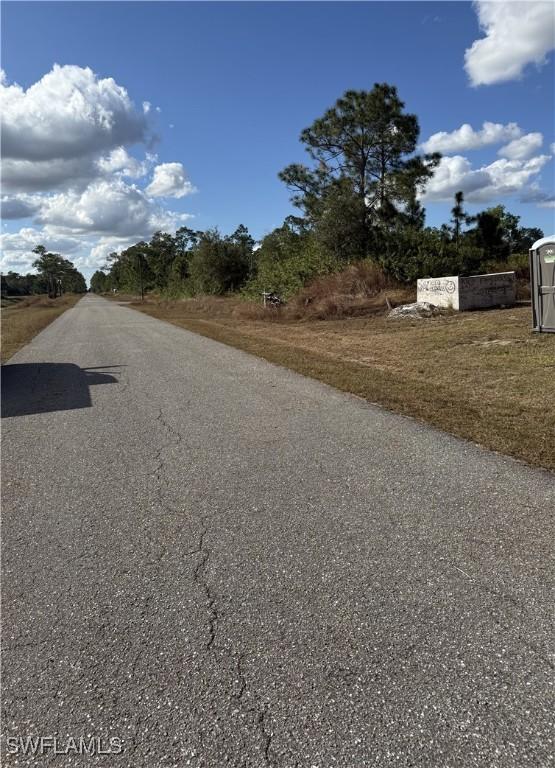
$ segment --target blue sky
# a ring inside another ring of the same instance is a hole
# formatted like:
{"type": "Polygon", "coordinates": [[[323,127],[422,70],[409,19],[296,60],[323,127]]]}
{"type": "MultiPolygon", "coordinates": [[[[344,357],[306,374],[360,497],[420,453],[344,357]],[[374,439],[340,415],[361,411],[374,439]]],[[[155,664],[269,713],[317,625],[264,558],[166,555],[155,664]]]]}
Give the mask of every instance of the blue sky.
{"type": "Polygon", "coordinates": [[[554,165],[551,146],[554,140],[553,6],[547,3],[497,3],[493,15],[484,5],[459,2],[296,3],[4,2],[2,8],[2,48],[5,147],[3,247],[5,267],[25,271],[32,259],[30,248],[36,238],[73,260],[88,274],[112,251],[148,235],[158,225],[169,230],[184,223],[198,229],[216,226],[227,233],[243,222],[259,238],[292,213],[288,192],[276,175],[288,163],[306,161],[298,134],[348,89],[368,89],[380,81],[396,85],[408,111],[418,114],[422,142],[447,156],[426,202],[427,224],[438,225],[447,219],[453,191],[465,189],[470,212],[501,203],[522,217],[522,224],[554,230],[554,165]],[[528,41],[523,52],[515,53],[514,34],[528,41]],[[93,133],[107,113],[112,135],[103,123],[100,138],[93,133]]]}

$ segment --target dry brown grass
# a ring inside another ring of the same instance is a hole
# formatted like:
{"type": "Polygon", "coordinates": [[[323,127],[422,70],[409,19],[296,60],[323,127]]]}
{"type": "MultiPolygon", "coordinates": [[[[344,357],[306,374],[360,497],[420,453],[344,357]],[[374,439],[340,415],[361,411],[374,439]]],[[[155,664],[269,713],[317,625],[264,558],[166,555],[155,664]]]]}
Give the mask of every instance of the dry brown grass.
{"type": "MultiPolygon", "coordinates": [[[[208,298],[167,302],[148,301],[136,307],[146,313],[240,348],[401,413],[412,416],[489,448],[555,470],[555,402],[553,398],[553,383],[555,379],[555,335],[531,333],[530,307],[469,313],[460,313],[423,320],[387,320],[383,301],[379,314],[331,320],[291,320],[283,313],[275,315],[279,322],[266,322],[267,315],[260,306],[253,308],[236,299],[208,298]]],[[[367,300],[382,301],[379,293],[367,300]]]]}
{"type": "Polygon", "coordinates": [[[65,294],[64,296],[54,299],[50,299],[46,296],[31,296],[20,299],[2,308],[1,315],[1,362],[6,361],[45,327],[70,307],[74,306],[81,296],[77,294],[65,294]]]}
{"type": "Polygon", "coordinates": [[[389,307],[415,300],[415,289],[401,285],[387,277],[379,267],[367,261],[362,261],[348,266],[345,270],[316,278],[288,302],[286,306],[277,309],[270,307],[264,308],[260,303],[242,302],[234,311],[234,316],[244,319],[274,321],[311,320],[325,320],[379,314],[383,314],[389,307]]]}
{"type": "MultiPolygon", "coordinates": [[[[194,298],[170,300],[148,293],[142,304],[157,306],[162,311],[170,307],[179,312],[183,311],[189,316],[197,316],[204,319],[212,317],[271,322],[289,322],[293,320],[319,320],[383,314],[389,307],[416,300],[416,288],[402,285],[387,277],[380,267],[368,261],[362,261],[348,266],[345,270],[316,278],[282,307],[264,306],[261,301],[251,301],[236,297],[200,296],[194,298]]],[[[112,294],[107,297],[122,302],[134,304],[139,301],[138,297],[125,294],[112,294]]]]}
{"type": "Polygon", "coordinates": [[[285,313],[288,319],[297,320],[339,319],[345,317],[375,314],[382,314],[388,307],[388,303],[393,306],[415,299],[415,290],[401,285],[387,277],[378,266],[366,261],[351,264],[343,271],[319,277],[306,286],[288,305],[285,313]]]}

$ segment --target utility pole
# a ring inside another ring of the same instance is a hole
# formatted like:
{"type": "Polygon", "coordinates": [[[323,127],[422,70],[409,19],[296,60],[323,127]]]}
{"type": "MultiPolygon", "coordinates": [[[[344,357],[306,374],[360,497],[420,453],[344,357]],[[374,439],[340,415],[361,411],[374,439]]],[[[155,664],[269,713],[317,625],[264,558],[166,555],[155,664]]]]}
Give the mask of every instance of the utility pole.
{"type": "Polygon", "coordinates": [[[137,254],[139,270],[140,287],[141,297],[141,301],[145,300],[144,299],[143,273],[142,268],[142,255],[143,254],[139,253],[137,254]]]}

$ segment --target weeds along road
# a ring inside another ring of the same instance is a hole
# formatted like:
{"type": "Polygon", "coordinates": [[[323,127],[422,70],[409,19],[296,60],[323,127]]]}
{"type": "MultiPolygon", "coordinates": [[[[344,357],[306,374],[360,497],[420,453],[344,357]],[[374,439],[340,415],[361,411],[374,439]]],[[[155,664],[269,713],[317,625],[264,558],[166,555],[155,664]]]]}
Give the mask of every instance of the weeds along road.
{"type": "Polygon", "coordinates": [[[555,508],[555,476],[491,453],[243,353],[94,296],[87,296],[20,351],[3,370],[3,694],[4,756],[26,736],[59,736],[58,750],[67,748],[69,738],[123,739],[110,755],[55,756],[43,741],[44,756],[17,754],[18,765],[201,766],[331,768],[431,766],[546,766],[550,760],[551,682],[550,516],[555,508]]]}

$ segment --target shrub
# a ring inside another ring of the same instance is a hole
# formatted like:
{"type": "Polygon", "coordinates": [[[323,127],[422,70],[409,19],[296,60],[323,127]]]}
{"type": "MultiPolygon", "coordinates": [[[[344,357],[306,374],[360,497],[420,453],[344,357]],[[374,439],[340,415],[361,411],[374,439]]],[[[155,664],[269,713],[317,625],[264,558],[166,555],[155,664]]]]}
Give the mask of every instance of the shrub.
{"type": "Polygon", "coordinates": [[[418,278],[442,276],[452,274],[475,274],[483,271],[484,261],[483,250],[470,243],[462,241],[458,244],[445,238],[439,229],[428,228],[423,230],[408,229],[396,231],[388,235],[384,250],[378,260],[387,274],[400,282],[413,284],[418,278]]]}
{"type": "Polygon", "coordinates": [[[245,287],[245,295],[258,299],[264,291],[277,293],[280,297],[286,299],[298,292],[305,284],[318,275],[330,273],[338,269],[339,263],[318,244],[313,236],[307,233],[299,234],[285,226],[273,232],[264,239],[261,247],[257,253],[257,274],[245,287]]]}
{"type": "Polygon", "coordinates": [[[511,254],[506,261],[490,261],[485,264],[485,271],[490,272],[499,272],[514,271],[516,280],[516,295],[518,300],[529,300],[531,295],[530,282],[529,255],[526,253],[511,254]]]}
{"type": "Polygon", "coordinates": [[[248,256],[240,245],[223,238],[216,231],[204,232],[197,246],[192,250],[189,265],[189,277],[186,284],[192,294],[208,294],[219,295],[241,289],[247,278],[249,270],[249,263],[248,256]]]}

